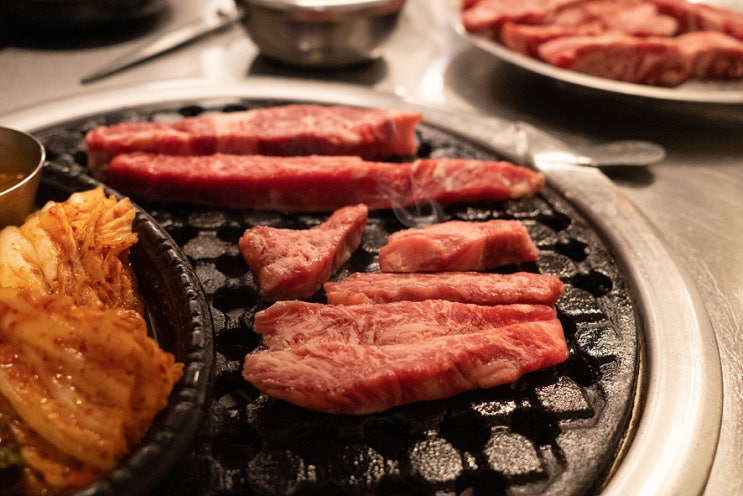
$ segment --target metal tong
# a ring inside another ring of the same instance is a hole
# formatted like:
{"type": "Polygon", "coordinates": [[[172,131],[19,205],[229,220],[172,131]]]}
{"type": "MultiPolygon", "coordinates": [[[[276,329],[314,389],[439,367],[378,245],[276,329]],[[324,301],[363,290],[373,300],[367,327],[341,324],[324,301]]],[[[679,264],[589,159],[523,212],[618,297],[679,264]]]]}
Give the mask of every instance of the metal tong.
{"type": "Polygon", "coordinates": [[[152,59],[158,56],[222,30],[239,21],[243,15],[242,10],[237,7],[233,0],[218,0],[201,16],[162,34],[104,65],[81,79],[81,84],[88,84],[152,59]]]}

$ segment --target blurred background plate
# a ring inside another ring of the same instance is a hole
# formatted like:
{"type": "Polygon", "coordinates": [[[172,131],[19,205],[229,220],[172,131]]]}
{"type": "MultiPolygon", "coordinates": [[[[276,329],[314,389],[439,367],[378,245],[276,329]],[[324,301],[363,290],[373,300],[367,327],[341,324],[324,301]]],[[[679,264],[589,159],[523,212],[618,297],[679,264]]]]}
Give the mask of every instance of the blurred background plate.
{"type": "MultiPolygon", "coordinates": [[[[498,58],[532,73],[552,79],[558,82],[615,94],[649,98],[658,100],[697,103],[735,104],[743,103],[743,80],[691,80],[672,88],[644,85],[611,80],[588,75],[556,67],[536,59],[517,53],[490,39],[467,32],[460,20],[460,0],[439,0],[444,2],[444,7],[449,9],[449,13],[453,27],[460,36],[473,45],[498,58]]],[[[742,4],[723,0],[709,0],[705,3],[738,10],[743,8],[742,4]]]]}

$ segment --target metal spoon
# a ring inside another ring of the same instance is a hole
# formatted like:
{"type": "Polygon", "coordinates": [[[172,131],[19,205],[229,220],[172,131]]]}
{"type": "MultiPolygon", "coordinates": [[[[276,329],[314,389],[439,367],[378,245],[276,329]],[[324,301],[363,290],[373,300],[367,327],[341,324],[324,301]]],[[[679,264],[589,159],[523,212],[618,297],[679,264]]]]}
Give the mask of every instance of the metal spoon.
{"type": "Polygon", "coordinates": [[[533,158],[540,163],[548,162],[555,163],[565,163],[583,166],[604,167],[619,166],[623,167],[632,166],[646,166],[663,160],[666,154],[663,147],[653,142],[638,140],[621,140],[596,145],[575,147],[573,152],[559,151],[545,151],[533,153],[533,158]]]}
{"type": "Polygon", "coordinates": [[[514,126],[516,131],[516,141],[518,153],[526,157],[530,157],[537,166],[561,165],[572,165],[593,167],[632,166],[646,166],[663,160],[666,154],[663,147],[655,143],[642,140],[622,140],[593,145],[580,145],[572,143],[568,144],[522,121],[517,121],[514,126]]]}
{"type": "Polygon", "coordinates": [[[457,112],[417,101],[409,95],[406,99],[413,107],[430,116],[448,124],[452,129],[460,129],[470,137],[474,136],[507,159],[519,163],[531,161],[538,168],[565,165],[606,168],[606,167],[647,166],[663,160],[666,154],[663,147],[655,143],[642,140],[623,140],[595,145],[582,145],[566,142],[524,121],[512,121],[498,117],[457,112]]]}
{"type": "Polygon", "coordinates": [[[614,166],[644,166],[662,161],[666,155],[665,149],[656,143],[640,140],[620,140],[611,142],[579,148],[578,152],[585,154],[577,157],[578,164],[597,167],[614,166]]]}

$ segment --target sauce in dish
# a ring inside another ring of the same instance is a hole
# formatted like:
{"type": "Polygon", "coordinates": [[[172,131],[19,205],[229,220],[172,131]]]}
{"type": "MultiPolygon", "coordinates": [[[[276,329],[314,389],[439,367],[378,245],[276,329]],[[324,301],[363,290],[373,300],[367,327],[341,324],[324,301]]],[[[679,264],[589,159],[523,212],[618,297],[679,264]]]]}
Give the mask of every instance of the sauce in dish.
{"type": "Polygon", "coordinates": [[[3,190],[9,189],[19,183],[24,177],[22,173],[6,172],[0,172],[0,191],[5,191],[3,190]]]}

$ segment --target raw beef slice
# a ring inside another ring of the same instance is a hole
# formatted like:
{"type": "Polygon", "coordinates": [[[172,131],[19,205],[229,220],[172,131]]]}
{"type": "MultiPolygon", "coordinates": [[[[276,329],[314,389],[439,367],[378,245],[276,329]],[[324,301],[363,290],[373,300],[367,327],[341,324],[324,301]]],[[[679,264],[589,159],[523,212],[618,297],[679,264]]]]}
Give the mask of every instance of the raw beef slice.
{"type": "Polygon", "coordinates": [[[689,67],[673,39],[658,37],[639,38],[620,34],[606,34],[598,36],[579,36],[558,38],[541,44],[538,49],[539,56],[545,61],[557,67],[572,70],[593,76],[631,83],[674,87],[689,79],[689,67]]]}
{"type": "Polygon", "coordinates": [[[368,303],[384,303],[396,301],[418,301],[438,299],[483,305],[498,305],[522,303],[553,305],[564,292],[563,282],[555,275],[523,272],[507,274],[472,272],[443,272],[441,273],[354,273],[339,281],[325,282],[324,289],[328,303],[350,305],[368,303]]]}
{"type": "Polygon", "coordinates": [[[354,250],[359,246],[366,225],[368,210],[365,204],[342,208],[333,213],[324,223],[306,230],[297,230],[258,226],[247,229],[239,241],[239,248],[252,273],[257,280],[260,296],[269,301],[284,299],[305,298],[312,296],[333,273],[349,259],[354,250]]]}
{"type": "Polygon", "coordinates": [[[534,193],[542,188],[545,179],[541,173],[507,162],[437,158],[405,163],[373,162],[350,156],[311,156],[305,157],[247,156],[219,154],[189,157],[152,154],[140,152],[118,155],[112,159],[107,172],[107,185],[138,199],[158,202],[199,204],[227,208],[250,208],[288,212],[307,211],[331,211],[344,206],[364,203],[371,209],[398,207],[433,201],[441,203],[486,200],[504,200],[534,193]]]}
{"type": "Polygon", "coordinates": [[[273,350],[289,348],[314,341],[340,341],[356,344],[386,345],[420,341],[441,335],[464,334],[496,329],[514,324],[533,321],[557,320],[556,310],[552,306],[519,304],[488,306],[462,303],[443,300],[405,301],[378,304],[334,305],[291,300],[278,302],[255,315],[254,331],[263,336],[263,343],[273,350]]]}
{"type": "Polygon", "coordinates": [[[743,41],[743,13],[727,8],[715,6],[705,2],[697,2],[681,0],[647,0],[657,7],[658,11],[676,19],[679,25],[679,33],[685,33],[703,31],[712,31],[724,33],[743,41]]]}
{"type": "Polygon", "coordinates": [[[100,126],[90,131],[85,138],[88,155],[88,166],[92,174],[99,179],[104,178],[106,165],[114,155],[139,151],[175,155],[208,155],[213,153],[263,155],[357,155],[370,160],[381,160],[396,156],[416,155],[417,147],[415,128],[422,119],[422,114],[388,109],[367,109],[345,106],[331,106],[304,104],[295,104],[227,113],[216,113],[187,118],[172,123],[160,122],[131,122],[110,126],[100,126]]]}
{"type": "Polygon", "coordinates": [[[730,78],[743,78],[743,42],[722,33],[707,31],[701,31],[681,35],[675,40],[689,65],[691,74],[696,77],[721,79],[730,78]]]}
{"type": "Polygon", "coordinates": [[[379,250],[379,263],[381,272],[437,272],[460,271],[482,271],[505,265],[538,260],[538,250],[531,239],[525,226],[521,221],[511,220],[492,220],[483,222],[449,221],[422,228],[411,228],[393,233],[388,237],[387,244],[379,250]]]}
{"type": "Polygon", "coordinates": [[[569,356],[562,328],[558,320],[519,323],[489,332],[477,332],[464,335],[442,336],[416,342],[380,346],[331,341],[316,341],[285,350],[261,351],[245,356],[242,376],[264,394],[310,409],[326,412],[358,415],[377,412],[396,406],[417,401],[446,398],[475,388],[489,388],[515,381],[525,374],[563,362],[569,356]]]}

